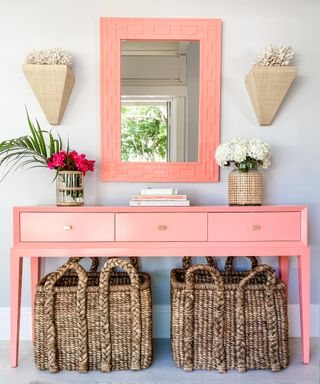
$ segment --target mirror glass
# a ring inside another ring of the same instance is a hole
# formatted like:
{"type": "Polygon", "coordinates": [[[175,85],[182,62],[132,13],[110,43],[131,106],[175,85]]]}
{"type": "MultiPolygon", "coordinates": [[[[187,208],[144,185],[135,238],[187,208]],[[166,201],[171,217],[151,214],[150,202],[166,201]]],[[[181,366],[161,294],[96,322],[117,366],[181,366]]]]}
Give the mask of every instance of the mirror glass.
{"type": "Polygon", "coordinates": [[[121,40],[121,160],[125,162],[198,162],[199,108],[199,41],[153,41],[121,40]]]}

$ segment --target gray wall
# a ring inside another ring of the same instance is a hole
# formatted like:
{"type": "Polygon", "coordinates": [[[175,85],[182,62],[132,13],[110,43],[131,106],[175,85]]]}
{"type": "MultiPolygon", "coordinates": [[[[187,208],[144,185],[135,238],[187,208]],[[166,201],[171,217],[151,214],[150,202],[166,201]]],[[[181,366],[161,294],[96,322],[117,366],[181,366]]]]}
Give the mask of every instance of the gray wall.
{"type": "MultiPolygon", "coordinates": [[[[320,12],[320,2],[316,0],[271,0],[267,1],[249,0],[238,1],[198,0],[149,2],[82,0],[57,1],[32,0],[25,2],[15,0],[7,1],[1,0],[0,17],[0,39],[1,53],[0,76],[0,140],[25,134],[27,129],[24,105],[28,107],[31,116],[37,117],[44,128],[50,128],[23,74],[21,67],[27,52],[34,48],[64,47],[72,53],[76,82],[62,124],[57,129],[64,138],[69,137],[71,145],[99,162],[99,16],[212,18],[219,17],[223,20],[221,134],[223,142],[236,135],[247,137],[257,137],[270,143],[273,154],[272,167],[264,173],[266,204],[307,204],[310,208],[310,243],[312,247],[312,284],[311,297],[312,303],[319,303],[320,279],[319,243],[320,239],[319,217],[320,203],[319,152],[320,134],[319,126],[320,52],[319,45],[314,41],[320,32],[319,16],[320,12]],[[268,43],[292,45],[295,52],[298,75],[274,123],[266,128],[258,126],[244,86],[244,78],[261,49],[268,43]]],[[[9,250],[12,243],[12,207],[19,205],[55,204],[55,184],[51,184],[54,174],[48,170],[37,169],[13,174],[0,185],[0,209],[1,217],[0,248],[1,259],[0,278],[1,284],[0,307],[9,306],[9,250]]],[[[86,204],[126,204],[131,196],[146,184],[100,182],[98,168],[96,172],[86,176],[86,204]]],[[[221,183],[178,184],[180,192],[188,194],[193,204],[227,204],[227,170],[221,170],[221,183]]],[[[152,272],[155,303],[169,303],[169,270],[179,264],[179,260],[172,258],[151,259],[143,258],[143,269],[152,272]]],[[[293,259],[290,264],[291,280],[289,290],[289,301],[297,304],[297,264],[293,259]]],[[[29,277],[24,277],[23,304],[27,307],[30,303],[29,277]]],[[[44,271],[51,271],[57,266],[58,260],[45,261],[44,271]]],[[[276,260],[272,258],[267,260],[275,264],[276,260]]]]}

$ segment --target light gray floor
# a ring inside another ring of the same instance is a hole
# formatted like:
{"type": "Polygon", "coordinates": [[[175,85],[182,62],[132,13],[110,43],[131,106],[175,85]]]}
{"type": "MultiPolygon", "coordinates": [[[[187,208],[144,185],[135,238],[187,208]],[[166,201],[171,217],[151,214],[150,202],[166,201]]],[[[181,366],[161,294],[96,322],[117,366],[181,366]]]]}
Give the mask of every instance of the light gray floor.
{"type": "Polygon", "coordinates": [[[114,372],[110,373],[92,372],[81,374],[77,372],[61,372],[54,374],[37,370],[34,365],[33,358],[32,346],[31,342],[21,342],[20,353],[20,359],[18,368],[13,369],[9,367],[9,342],[0,342],[0,384],[50,384],[61,383],[80,384],[85,383],[92,384],[107,383],[118,384],[193,384],[216,383],[231,384],[235,383],[288,384],[319,384],[319,347],[320,339],[311,339],[311,363],[308,365],[302,364],[300,360],[300,339],[290,339],[290,345],[291,361],[290,365],[287,369],[277,373],[273,373],[269,371],[251,371],[241,374],[234,371],[230,371],[225,374],[220,374],[214,371],[197,371],[186,373],[175,367],[171,354],[169,340],[158,340],[154,341],[154,361],[151,367],[146,370],[135,372],[114,372]]]}

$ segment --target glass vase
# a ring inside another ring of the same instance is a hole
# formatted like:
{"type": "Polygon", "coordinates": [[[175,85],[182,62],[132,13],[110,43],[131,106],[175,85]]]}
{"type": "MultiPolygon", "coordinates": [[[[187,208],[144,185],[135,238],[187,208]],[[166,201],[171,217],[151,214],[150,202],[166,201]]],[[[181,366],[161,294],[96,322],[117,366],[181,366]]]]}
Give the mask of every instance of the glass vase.
{"type": "Polygon", "coordinates": [[[229,173],[228,178],[228,201],[230,206],[254,206],[262,204],[262,174],[256,170],[251,170],[245,173],[238,170],[234,170],[229,173]]]}
{"type": "Polygon", "coordinates": [[[84,197],[83,176],[84,176],[83,172],[77,171],[60,171],[57,176],[56,181],[56,202],[57,206],[80,206],[84,204],[84,197]]]}

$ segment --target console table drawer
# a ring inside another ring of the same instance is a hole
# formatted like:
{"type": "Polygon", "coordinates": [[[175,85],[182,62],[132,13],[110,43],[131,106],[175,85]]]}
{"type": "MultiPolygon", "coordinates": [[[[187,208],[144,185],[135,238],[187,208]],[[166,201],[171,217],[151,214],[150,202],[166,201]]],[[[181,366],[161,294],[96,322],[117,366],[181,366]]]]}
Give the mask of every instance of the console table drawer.
{"type": "Polygon", "coordinates": [[[208,240],[211,241],[299,241],[301,236],[300,212],[258,212],[256,213],[208,213],[208,240]]]}
{"type": "Polygon", "coordinates": [[[118,213],[116,216],[116,241],[207,241],[207,215],[204,213],[118,213]]]}
{"type": "Polygon", "coordinates": [[[88,212],[84,213],[30,213],[24,212],[20,214],[20,242],[76,242],[99,241],[114,241],[114,213],[92,213],[88,212]]]}

